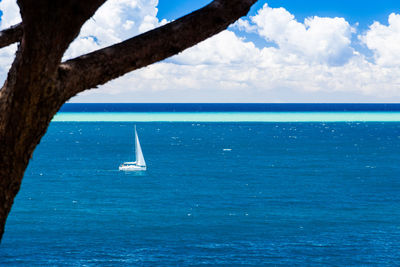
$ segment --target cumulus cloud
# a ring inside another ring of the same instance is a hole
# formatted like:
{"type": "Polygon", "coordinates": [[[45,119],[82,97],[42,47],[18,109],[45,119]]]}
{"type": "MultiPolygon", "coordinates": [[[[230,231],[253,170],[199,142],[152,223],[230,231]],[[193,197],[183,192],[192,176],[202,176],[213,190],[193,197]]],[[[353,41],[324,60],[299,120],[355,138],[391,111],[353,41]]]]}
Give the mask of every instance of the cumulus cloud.
{"type": "Polygon", "coordinates": [[[15,0],[2,0],[0,3],[0,10],[3,12],[0,23],[1,29],[4,29],[21,22],[21,17],[19,12],[19,8],[15,0]]]}
{"type": "MultiPolygon", "coordinates": [[[[158,9],[157,10],[158,0],[109,0],[97,10],[94,16],[85,23],[82,28],[78,37],[70,45],[64,56],[63,60],[75,57],[113,44],[132,37],[146,31],[167,23],[166,19],[160,21],[157,17],[158,9]]],[[[21,20],[18,6],[15,0],[2,0],[0,3],[0,9],[3,13],[0,23],[2,29],[7,28],[12,25],[18,24],[21,20]]],[[[16,49],[16,45],[1,49],[0,51],[0,78],[4,80],[7,72],[13,60],[16,49]]]]}
{"type": "Polygon", "coordinates": [[[210,65],[221,64],[225,64],[229,65],[234,64],[243,64],[249,61],[255,60],[257,56],[257,52],[253,52],[258,50],[252,42],[246,42],[230,31],[224,31],[206,41],[201,43],[194,47],[185,51],[177,56],[173,57],[173,61],[178,64],[191,65],[200,65],[205,64],[210,65]]]}
{"type": "Polygon", "coordinates": [[[234,28],[236,28],[240,30],[240,31],[244,31],[250,33],[257,32],[257,27],[255,25],[251,25],[248,20],[246,20],[241,18],[235,22],[232,26],[234,28]]]}
{"type": "MultiPolygon", "coordinates": [[[[198,99],[217,102],[229,101],[270,102],[304,101],[309,102],[350,102],[365,101],[369,102],[396,101],[400,100],[400,69],[399,65],[384,66],[368,61],[364,55],[353,48],[351,39],[356,30],[343,18],[331,18],[313,17],[305,19],[303,23],[296,21],[293,15],[283,8],[275,9],[265,5],[255,16],[240,20],[234,25],[235,29],[258,34],[269,42],[277,43],[277,47],[256,47],[252,42],[240,37],[232,31],[225,31],[164,62],[153,65],[135,72],[118,81],[112,82],[104,87],[106,91],[111,92],[118,88],[119,92],[130,92],[131,97],[125,101],[145,100],[150,101],[152,95],[161,95],[165,101],[202,101],[198,99]],[[135,84],[127,90],[126,84],[135,84]],[[191,93],[193,97],[187,97],[187,92],[191,93]],[[174,96],[168,99],[168,94],[174,96]]],[[[390,49],[390,53],[395,53],[396,49],[390,49]]]]}
{"type": "MultiPolygon", "coordinates": [[[[351,46],[351,35],[354,30],[344,18],[324,18],[316,16],[305,19],[304,23],[298,22],[293,15],[283,8],[272,8],[265,4],[263,8],[259,10],[256,15],[250,18],[251,22],[256,26],[258,33],[268,41],[275,42],[282,51],[299,56],[313,63],[326,63],[332,65],[341,65],[347,62],[353,54],[353,49],[351,46]]],[[[251,26],[244,26],[251,29],[251,26]]]]}
{"type": "MultiPolygon", "coordinates": [[[[265,4],[254,16],[241,19],[231,28],[165,61],[140,69],[108,83],[98,89],[84,92],[71,101],[80,102],[271,102],[400,102],[400,15],[390,14],[387,26],[375,21],[366,32],[358,33],[344,18],[310,17],[301,22],[296,20],[295,16],[283,8],[272,8],[265,4]],[[357,33],[361,42],[372,51],[375,60],[371,62],[361,51],[357,51],[351,40],[357,33]],[[265,48],[245,38],[247,32],[266,40],[265,48]]],[[[77,56],[120,41],[166,23],[157,17],[157,0],[108,0],[83,27],[79,36],[71,45],[64,58],[77,56]]],[[[4,74],[10,63],[16,45],[0,50],[0,69],[4,74]]],[[[4,0],[0,3],[5,17],[10,7],[9,19],[17,17],[18,13],[12,7],[10,0],[4,0]]]]}
{"type": "Polygon", "coordinates": [[[400,65],[400,14],[393,13],[389,15],[388,21],[388,25],[383,25],[378,22],[374,22],[364,34],[359,36],[362,42],[370,49],[374,52],[374,56],[375,60],[378,65],[387,66],[396,66],[400,65]]]}
{"type": "Polygon", "coordinates": [[[79,35],[70,46],[65,54],[64,59],[72,58],[122,41],[166,23],[166,20],[159,20],[157,17],[158,8],[157,10],[158,0],[110,0],[98,9],[95,15],[84,24],[79,35]]]}
{"type": "MultiPolygon", "coordinates": [[[[21,22],[21,17],[19,12],[19,8],[15,0],[2,0],[0,3],[0,9],[3,13],[1,17],[0,24],[0,29],[2,30],[7,28],[20,22],[21,22]]],[[[16,43],[7,47],[0,49],[0,81],[1,83],[6,79],[7,73],[15,57],[15,54],[17,47],[16,43]]]]}

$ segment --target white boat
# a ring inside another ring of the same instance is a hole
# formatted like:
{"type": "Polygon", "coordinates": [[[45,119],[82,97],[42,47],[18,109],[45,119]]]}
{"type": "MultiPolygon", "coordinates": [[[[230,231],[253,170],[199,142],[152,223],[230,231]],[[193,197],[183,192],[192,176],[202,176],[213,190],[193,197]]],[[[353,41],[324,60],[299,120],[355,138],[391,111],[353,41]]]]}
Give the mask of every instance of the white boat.
{"type": "Polygon", "coordinates": [[[119,166],[119,170],[126,171],[146,171],[146,163],[144,159],[142,151],[137,133],[136,129],[136,125],[135,128],[135,151],[136,161],[134,162],[125,162],[119,166]]]}

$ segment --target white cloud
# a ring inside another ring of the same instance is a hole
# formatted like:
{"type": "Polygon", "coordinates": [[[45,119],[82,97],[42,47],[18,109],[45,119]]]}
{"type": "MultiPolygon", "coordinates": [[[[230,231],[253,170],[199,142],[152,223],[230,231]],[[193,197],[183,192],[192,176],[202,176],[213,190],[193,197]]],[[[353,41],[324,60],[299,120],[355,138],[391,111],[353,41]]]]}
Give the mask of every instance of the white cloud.
{"type": "Polygon", "coordinates": [[[72,58],[122,41],[166,23],[166,20],[159,21],[157,17],[158,8],[157,10],[158,0],[108,0],[104,5],[99,8],[93,17],[84,24],[79,35],[70,46],[65,54],[64,59],[72,58]]]}
{"type": "Polygon", "coordinates": [[[161,26],[165,24],[166,24],[166,20],[162,20],[160,23],[159,20],[155,16],[147,15],[143,18],[143,20],[139,27],[139,32],[142,33],[153,29],[157,27],[157,26],[161,26]]]}
{"type": "Polygon", "coordinates": [[[224,64],[228,65],[235,64],[242,64],[245,62],[256,60],[257,53],[253,52],[258,50],[253,43],[245,41],[239,38],[231,31],[224,31],[202,43],[201,43],[194,47],[189,49],[174,57],[172,60],[178,64],[195,65],[208,64],[206,65],[224,64]]]}
{"type": "MultiPolygon", "coordinates": [[[[63,59],[72,58],[113,44],[132,37],[143,32],[168,22],[165,20],[159,21],[157,17],[158,8],[157,10],[158,0],[109,0],[102,6],[97,11],[93,17],[84,24],[79,35],[66,52],[63,59]]],[[[3,13],[1,20],[1,28],[4,29],[21,21],[19,10],[15,0],[2,0],[0,3],[0,9],[3,13]]],[[[0,50],[0,67],[5,67],[0,70],[0,78],[5,79],[8,68],[11,64],[14,57],[16,45],[0,50]]]]}
{"type": "Polygon", "coordinates": [[[370,26],[369,30],[359,37],[364,44],[370,49],[374,51],[374,56],[375,60],[378,65],[387,66],[396,66],[400,65],[400,14],[396,14],[392,13],[389,17],[387,26],[383,25],[379,22],[375,22],[370,26]]]}
{"type": "Polygon", "coordinates": [[[1,29],[4,29],[21,22],[21,17],[19,12],[19,8],[15,0],[2,0],[0,3],[0,10],[4,13],[2,14],[0,23],[1,29]]]}
{"type": "MultiPolygon", "coordinates": [[[[88,90],[72,100],[82,102],[271,102],[400,102],[400,15],[390,14],[388,26],[376,22],[365,32],[359,35],[359,39],[373,52],[375,61],[371,62],[351,44],[352,36],[357,33],[344,18],[336,18],[310,17],[299,23],[285,8],[272,8],[266,5],[254,16],[239,20],[233,28],[237,32],[225,31],[167,60],[133,72],[108,83],[96,90],[88,90]],[[252,41],[238,36],[244,32],[255,34],[276,46],[261,47],[259,42],[257,46],[252,41]]],[[[126,39],[167,22],[157,18],[157,0],[110,0],[85,24],[78,38],[71,45],[65,57],[73,57],[126,39]]],[[[10,65],[16,45],[0,49],[0,75],[4,76],[10,65]]],[[[9,0],[3,0],[0,4],[6,18],[10,21],[18,15],[18,8],[9,0]]],[[[8,24],[2,20],[2,27],[8,24]]]]}
{"type": "Polygon", "coordinates": [[[351,36],[353,29],[345,19],[341,18],[331,18],[313,17],[305,19],[304,23],[297,22],[294,16],[283,8],[272,8],[265,4],[263,8],[254,16],[249,19],[257,26],[258,33],[268,41],[275,42],[282,51],[300,56],[313,63],[326,63],[332,65],[340,65],[346,63],[353,54],[353,49],[351,46],[351,36]]]}
{"type": "MultiPolygon", "coordinates": [[[[365,56],[352,47],[351,38],[355,31],[344,18],[326,18],[316,17],[308,18],[302,23],[296,21],[293,15],[282,8],[272,9],[266,5],[256,16],[237,22],[234,28],[249,32],[257,32],[268,41],[274,41],[278,46],[258,48],[251,42],[239,37],[233,31],[225,31],[168,60],[131,73],[120,79],[105,85],[99,94],[114,94],[115,99],[126,102],[145,101],[151,102],[155,98],[162,101],[223,102],[354,102],[362,101],[373,102],[389,101],[400,101],[400,65],[384,66],[367,61],[365,56]]],[[[84,102],[98,94],[94,91],[80,97],[84,102]]]]}
{"type": "Polygon", "coordinates": [[[240,31],[244,31],[249,33],[256,32],[257,32],[257,27],[255,25],[251,25],[248,20],[246,20],[241,18],[235,22],[232,26],[234,28],[236,28],[240,30],[240,31]]]}
{"type": "MultiPolygon", "coordinates": [[[[19,8],[15,0],[2,0],[0,3],[0,9],[3,13],[1,17],[0,26],[1,30],[5,29],[20,22],[21,22],[21,17],[19,12],[19,8]]],[[[15,53],[18,45],[14,44],[7,47],[0,49],[0,81],[2,84],[6,77],[9,69],[15,57],[15,53]]]]}
{"type": "Polygon", "coordinates": [[[135,24],[135,22],[131,20],[127,20],[123,25],[123,28],[126,30],[130,30],[135,24]]]}
{"type": "Polygon", "coordinates": [[[17,48],[17,44],[13,44],[0,50],[0,74],[4,74],[5,75],[7,70],[11,67],[12,62],[15,56],[15,53],[17,48]]]}

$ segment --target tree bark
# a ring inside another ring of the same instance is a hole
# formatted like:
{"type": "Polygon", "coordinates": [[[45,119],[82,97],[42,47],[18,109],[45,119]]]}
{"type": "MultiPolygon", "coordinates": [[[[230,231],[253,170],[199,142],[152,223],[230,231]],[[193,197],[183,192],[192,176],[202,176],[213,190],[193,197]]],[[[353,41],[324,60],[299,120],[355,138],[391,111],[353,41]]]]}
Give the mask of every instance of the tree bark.
{"type": "Polygon", "coordinates": [[[16,42],[19,42],[21,39],[23,34],[22,23],[20,23],[18,24],[13,26],[0,32],[0,48],[5,47],[16,42]]]}
{"type": "Polygon", "coordinates": [[[133,70],[143,67],[171,56],[223,30],[240,17],[246,15],[251,6],[257,0],[216,0],[207,6],[195,12],[162,27],[107,48],[61,63],[61,58],[71,42],[76,38],[84,22],[103,4],[104,0],[73,0],[65,1],[43,0],[18,0],[22,18],[22,23],[0,33],[0,47],[20,41],[17,53],[5,83],[0,92],[0,239],[4,232],[5,222],[22,181],[23,175],[35,148],[46,131],[51,120],[60,107],[70,98],[80,92],[97,86],[133,70]]]}

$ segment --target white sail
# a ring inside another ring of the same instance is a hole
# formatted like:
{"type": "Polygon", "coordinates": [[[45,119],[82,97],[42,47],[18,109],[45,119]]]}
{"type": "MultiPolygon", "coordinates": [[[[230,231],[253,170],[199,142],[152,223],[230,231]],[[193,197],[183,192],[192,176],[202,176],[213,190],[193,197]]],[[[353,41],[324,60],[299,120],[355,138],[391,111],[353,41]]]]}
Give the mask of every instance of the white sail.
{"type": "Polygon", "coordinates": [[[146,171],[147,169],[146,165],[141,148],[139,140],[136,129],[136,125],[135,128],[135,151],[136,161],[134,162],[125,162],[119,166],[119,170],[126,171],[146,171]]]}
{"type": "Polygon", "coordinates": [[[146,166],[146,165],[142,151],[139,140],[136,129],[136,125],[135,128],[135,137],[136,159],[136,165],[141,166],[146,166]]]}

